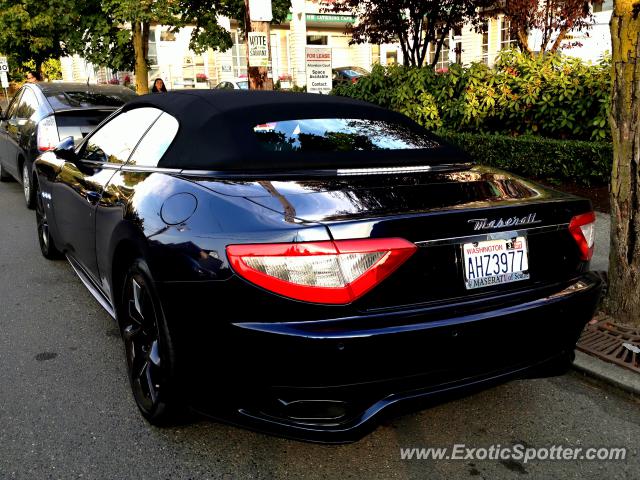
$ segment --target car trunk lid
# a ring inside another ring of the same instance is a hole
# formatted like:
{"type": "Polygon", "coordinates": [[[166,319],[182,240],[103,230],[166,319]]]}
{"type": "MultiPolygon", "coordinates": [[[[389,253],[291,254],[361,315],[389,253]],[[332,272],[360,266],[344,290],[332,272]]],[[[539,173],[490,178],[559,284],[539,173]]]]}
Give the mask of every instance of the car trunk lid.
{"type": "Polygon", "coordinates": [[[587,268],[586,262],[580,261],[577,247],[567,228],[573,216],[590,210],[589,201],[546,188],[518,177],[489,167],[476,166],[446,171],[391,175],[380,175],[282,180],[271,179],[252,182],[232,182],[200,181],[208,188],[227,195],[240,195],[266,208],[282,213],[287,221],[296,222],[306,221],[325,224],[335,240],[363,238],[404,238],[419,246],[418,252],[392,275],[357,302],[360,308],[373,309],[440,301],[444,299],[463,298],[565,281],[587,268]],[[526,242],[528,258],[527,278],[520,281],[469,288],[465,268],[464,246],[494,239],[526,242]]]}

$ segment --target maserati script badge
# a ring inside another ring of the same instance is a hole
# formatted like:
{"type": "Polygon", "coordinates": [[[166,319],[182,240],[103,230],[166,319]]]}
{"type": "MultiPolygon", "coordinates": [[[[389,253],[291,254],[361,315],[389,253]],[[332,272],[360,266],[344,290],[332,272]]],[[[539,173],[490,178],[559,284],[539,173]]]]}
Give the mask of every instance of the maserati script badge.
{"type": "Polygon", "coordinates": [[[536,213],[532,213],[522,217],[518,216],[510,217],[506,219],[502,218],[492,219],[485,218],[473,219],[468,220],[468,223],[473,223],[475,231],[490,229],[494,229],[524,225],[536,224],[542,222],[536,219],[536,213]]]}

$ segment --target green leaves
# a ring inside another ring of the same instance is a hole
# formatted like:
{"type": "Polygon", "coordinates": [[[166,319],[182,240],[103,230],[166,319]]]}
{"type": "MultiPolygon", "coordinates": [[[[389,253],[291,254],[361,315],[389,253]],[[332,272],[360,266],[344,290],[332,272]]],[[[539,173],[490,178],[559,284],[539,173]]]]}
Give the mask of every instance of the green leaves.
{"type": "Polygon", "coordinates": [[[473,159],[480,163],[511,171],[527,177],[533,177],[559,183],[563,181],[568,181],[586,185],[603,185],[609,182],[613,158],[612,143],[549,139],[533,136],[525,136],[515,137],[499,135],[463,133],[441,130],[436,132],[446,140],[466,151],[473,159]]]}
{"type": "Polygon", "coordinates": [[[585,64],[579,60],[550,54],[534,57],[515,51],[502,51],[492,69],[481,63],[474,63],[465,68],[453,64],[447,73],[435,74],[431,68],[387,67],[376,66],[370,76],[361,78],[357,85],[337,86],[333,93],[358,98],[401,111],[420,123],[430,127],[441,125],[445,128],[457,131],[492,132],[514,135],[533,134],[562,139],[605,140],[610,138],[608,111],[610,100],[610,67],[606,60],[598,65],[585,64]]]}
{"type": "Polygon", "coordinates": [[[20,68],[30,61],[39,68],[45,60],[63,55],[66,50],[61,40],[72,27],[71,23],[65,20],[70,17],[69,12],[73,9],[74,1],[54,0],[41,1],[31,0],[0,0],[0,51],[9,57],[10,66],[14,79],[17,73],[22,78],[22,72],[20,68]]]}

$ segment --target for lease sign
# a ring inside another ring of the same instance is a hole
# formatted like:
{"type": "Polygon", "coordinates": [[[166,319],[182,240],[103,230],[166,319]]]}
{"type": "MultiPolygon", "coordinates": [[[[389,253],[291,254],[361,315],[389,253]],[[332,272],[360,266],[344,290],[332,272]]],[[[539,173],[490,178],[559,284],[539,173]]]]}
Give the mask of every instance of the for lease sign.
{"type": "Polygon", "coordinates": [[[332,90],[332,63],[331,48],[312,48],[306,47],[306,66],[307,92],[327,94],[332,90]]]}

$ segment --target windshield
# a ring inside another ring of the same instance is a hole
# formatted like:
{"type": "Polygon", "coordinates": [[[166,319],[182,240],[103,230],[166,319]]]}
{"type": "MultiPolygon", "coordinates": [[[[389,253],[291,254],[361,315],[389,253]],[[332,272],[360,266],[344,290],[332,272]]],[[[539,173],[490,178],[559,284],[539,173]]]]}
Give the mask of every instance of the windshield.
{"type": "Polygon", "coordinates": [[[399,150],[434,148],[440,146],[438,142],[427,136],[412,130],[404,125],[389,122],[382,120],[358,119],[327,118],[323,119],[307,119],[272,122],[256,125],[253,130],[261,146],[265,149],[271,151],[290,152],[303,151],[329,152],[352,151],[399,150]]]}
{"type": "Polygon", "coordinates": [[[357,67],[353,67],[351,68],[347,68],[339,70],[339,74],[340,73],[345,76],[350,78],[353,77],[357,77],[364,76],[370,74],[365,70],[357,67]]]}

